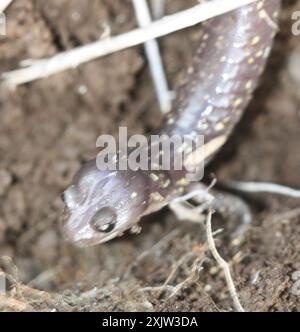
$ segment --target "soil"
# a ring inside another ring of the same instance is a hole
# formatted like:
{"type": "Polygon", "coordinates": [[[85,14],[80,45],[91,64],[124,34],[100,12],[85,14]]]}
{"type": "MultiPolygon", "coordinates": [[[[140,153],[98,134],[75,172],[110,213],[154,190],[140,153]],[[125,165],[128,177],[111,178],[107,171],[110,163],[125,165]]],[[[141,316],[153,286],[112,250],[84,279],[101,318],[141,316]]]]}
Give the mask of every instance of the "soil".
{"type": "MultiPolygon", "coordinates": [[[[8,297],[0,297],[0,310],[31,311],[229,311],[234,309],[222,272],[207,250],[205,234],[197,225],[178,221],[168,209],[149,216],[142,223],[143,229],[139,235],[127,235],[103,245],[85,249],[76,248],[64,240],[59,230],[59,219],[63,206],[60,196],[82,163],[96,155],[95,141],[100,134],[109,133],[116,135],[120,125],[127,125],[130,134],[151,132],[159,126],[161,119],[142,46],[123,51],[41,80],[20,86],[14,92],[2,85],[0,91],[0,263],[8,278],[8,297]],[[174,287],[185,281],[174,295],[172,287],[161,288],[173,270],[174,274],[167,284],[174,287]]],[[[208,175],[212,173],[220,180],[269,181],[300,188],[299,130],[300,126],[300,36],[292,36],[292,12],[300,9],[300,1],[285,1],[281,15],[280,28],[271,57],[261,83],[242,121],[225,147],[206,171],[208,175]]],[[[271,194],[254,194],[244,197],[253,214],[253,224],[242,238],[232,240],[230,236],[239,221],[213,217],[213,229],[224,229],[216,238],[216,244],[222,256],[229,262],[242,305],[249,311],[300,311],[300,298],[297,283],[300,271],[300,218],[299,199],[279,197],[271,194]]],[[[21,60],[42,58],[92,42],[101,37],[105,25],[109,25],[113,36],[136,27],[131,1],[20,0],[13,2],[7,11],[7,36],[0,36],[0,72],[16,69],[21,60]]],[[[169,82],[174,87],[185,70],[182,64],[189,63],[199,26],[162,38],[160,42],[169,82]]],[[[166,9],[169,14],[194,5],[194,1],[168,0],[166,9]]]]}

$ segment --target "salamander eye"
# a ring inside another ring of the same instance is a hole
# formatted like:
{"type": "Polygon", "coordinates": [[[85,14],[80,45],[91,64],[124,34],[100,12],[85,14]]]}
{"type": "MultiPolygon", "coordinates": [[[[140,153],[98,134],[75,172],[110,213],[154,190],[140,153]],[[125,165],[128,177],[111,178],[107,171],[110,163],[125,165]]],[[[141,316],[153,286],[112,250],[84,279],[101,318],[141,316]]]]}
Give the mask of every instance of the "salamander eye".
{"type": "Polygon", "coordinates": [[[91,227],[96,231],[106,233],[111,232],[114,228],[116,224],[117,219],[117,215],[114,210],[108,207],[104,207],[97,211],[96,213],[92,218],[90,222],[91,227]]]}

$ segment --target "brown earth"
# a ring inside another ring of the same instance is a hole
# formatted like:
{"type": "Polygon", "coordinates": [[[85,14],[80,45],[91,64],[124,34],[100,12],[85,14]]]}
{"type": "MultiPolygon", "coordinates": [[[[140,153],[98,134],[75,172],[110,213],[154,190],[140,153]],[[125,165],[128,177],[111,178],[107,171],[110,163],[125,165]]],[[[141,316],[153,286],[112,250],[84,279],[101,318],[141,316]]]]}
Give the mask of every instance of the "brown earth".
{"type": "MultiPolygon", "coordinates": [[[[156,101],[142,47],[135,47],[42,80],[21,86],[12,92],[2,85],[0,89],[0,253],[2,269],[10,276],[9,298],[0,298],[0,310],[18,310],[107,311],[113,310],[196,311],[232,310],[232,303],[222,273],[209,253],[205,251],[205,235],[199,226],[177,221],[168,209],[144,219],[142,234],[130,235],[93,248],[78,249],[65,242],[59,230],[59,218],[63,205],[60,195],[82,162],[96,155],[95,140],[102,133],[116,134],[120,125],[127,125],[130,133],[149,133],[159,126],[161,117],[156,101]],[[153,287],[162,286],[177,262],[181,262],[169,284],[174,286],[189,278],[180,290],[170,298],[168,291],[159,292],[153,287]],[[204,258],[203,270],[192,268],[204,258]]],[[[207,170],[208,174],[212,172],[220,179],[270,181],[300,188],[299,130],[300,126],[300,38],[291,34],[291,13],[300,8],[300,1],[286,1],[281,16],[280,31],[266,72],[245,117],[226,146],[207,170]]],[[[253,224],[241,241],[231,241],[229,237],[236,224],[234,220],[222,220],[214,215],[214,229],[222,227],[224,232],[216,236],[217,246],[223,257],[231,264],[233,276],[243,305],[248,311],[300,311],[300,300],[293,274],[300,269],[300,219],[299,200],[259,194],[245,197],[253,213],[253,224]]],[[[136,26],[130,1],[21,0],[13,2],[7,11],[7,36],[0,38],[0,72],[15,69],[22,59],[46,57],[97,40],[103,32],[103,23],[110,25],[112,36],[129,30],[136,26]]],[[[199,28],[192,28],[161,39],[161,46],[169,80],[174,87],[184,70],[181,64],[190,62],[192,46],[199,28]]],[[[167,5],[168,14],[193,5],[194,1],[168,0],[167,5]]]]}

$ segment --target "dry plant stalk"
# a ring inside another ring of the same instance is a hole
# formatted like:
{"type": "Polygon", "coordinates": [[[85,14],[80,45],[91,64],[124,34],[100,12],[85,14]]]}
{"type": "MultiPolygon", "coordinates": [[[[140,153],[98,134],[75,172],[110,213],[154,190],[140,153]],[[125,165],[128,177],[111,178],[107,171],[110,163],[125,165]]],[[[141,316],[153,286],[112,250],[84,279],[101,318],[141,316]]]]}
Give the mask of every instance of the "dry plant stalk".
{"type": "Polygon", "coordinates": [[[0,7],[0,13],[3,13],[6,8],[11,4],[13,0],[1,0],[0,7]]]}
{"type": "Polygon", "coordinates": [[[51,58],[31,60],[27,61],[27,67],[4,73],[0,76],[4,83],[13,88],[21,84],[40,79],[71,68],[75,68],[81,64],[92,60],[127,48],[132,47],[171,33],[197,24],[213,17],[220,15],[256,1],[258,0],[238,0],[234,1],[230,0],[214,0],[206,3],[199,4],[191,8],[175,14],[160,19],[143,28],[133,30],[115,37],[103,39],[85,46],[79,47],[70,51],[59,53],[51,58]]]}
{"type": "Polygon", "coordinates": [[[225,185],[226,186],[232,189],[243,192],[248,193],[267,193],[274,194],[291,197],[296,198],[300,198],[300,190],[270,182],[256,182],[248,181],[250,182],[240,181],[229,181],[224,183],[225,185]]]}
{"type": "Polygon", "coordinates": [[[231,274],[229,264],[221,257],[216,248],[215,242],[213,236],[211,226],[211,222],[213,211],[209,210],[206,222],[206,228],[208,247],[210,250],[213,256],[217,262],[224,273],[227,285],[229,292],[234,304],[235,309],[239,312],[243,312],[245,311],[240,302],[238,296],[231,274]]]}

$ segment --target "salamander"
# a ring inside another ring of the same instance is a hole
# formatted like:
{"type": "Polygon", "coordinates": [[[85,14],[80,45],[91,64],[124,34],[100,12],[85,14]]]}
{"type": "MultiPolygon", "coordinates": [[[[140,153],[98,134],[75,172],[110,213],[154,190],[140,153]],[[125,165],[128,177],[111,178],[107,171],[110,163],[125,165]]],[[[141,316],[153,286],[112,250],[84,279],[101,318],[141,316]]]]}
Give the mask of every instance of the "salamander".
{"type": "MultiPolygon", "coordinates": [[[[160,134],[175,135],[204,135],[205,164],[210,161],[227,140],[234,127],[241,117],[257,85],[272,47],[273,40],[277,30],[277,23],[281,0],[261,0],[208,21],[202,27],[203,33],[191,64],[188,68],[186,77],[177,90],[172,109],[165,117],[160,134]]],[[[186,171],[168,170],[98,170],[95,159],[86,163],[75,176],[71,184],[64,192],[63,196],[66,207],[62,219],[62,229],[67,239],[76,245],[82,247],[105,242],[123,234],[128,229],[136,230],[141,217],[160,209],[186,193],[190,184],[186,179],[186,171]]]]}

